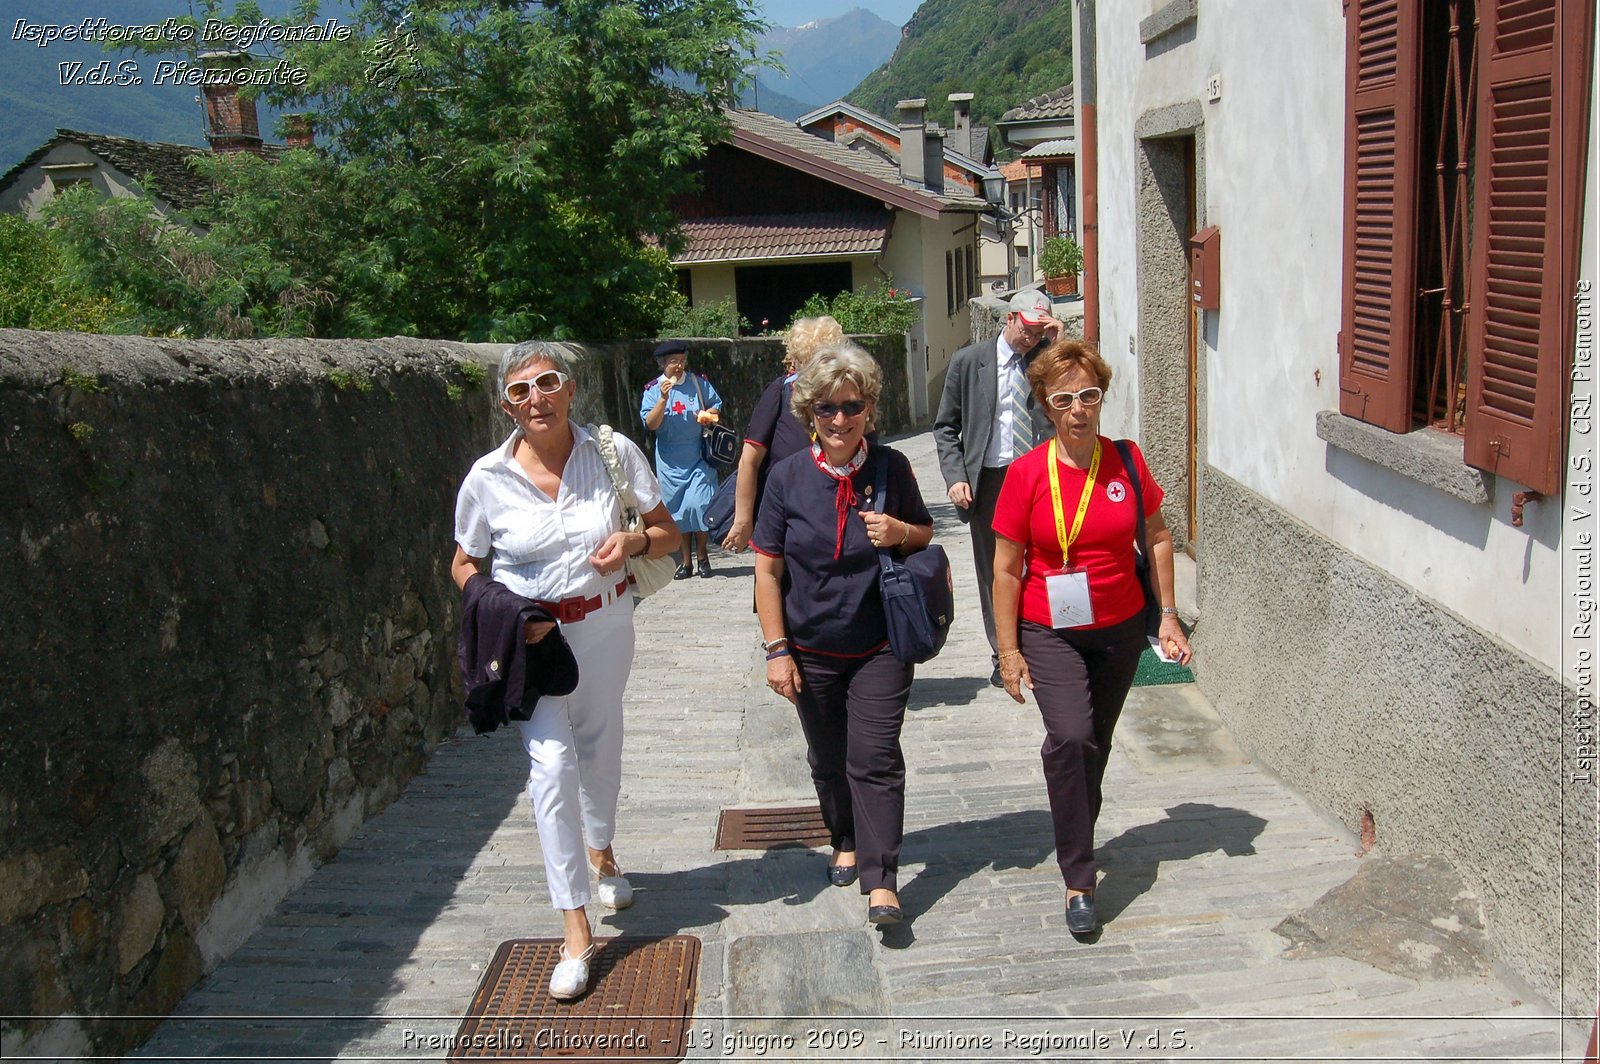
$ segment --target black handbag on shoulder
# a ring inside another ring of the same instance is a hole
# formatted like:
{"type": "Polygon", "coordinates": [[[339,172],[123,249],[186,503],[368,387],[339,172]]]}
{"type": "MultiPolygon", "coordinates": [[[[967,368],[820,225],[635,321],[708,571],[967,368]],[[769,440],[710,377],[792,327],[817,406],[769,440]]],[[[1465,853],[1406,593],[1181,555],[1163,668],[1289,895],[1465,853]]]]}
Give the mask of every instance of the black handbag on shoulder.
{"type": "MultiPolygon", "coordinates": [[[[942,545],[932,544],[902,558],[891,549],[879,548],[879,587],[883,602],[891,651],[897,659],[907,664],[920,664],[933,658],[943,648],[953,619],[954,599],[951,567],[942,545]]],[[[879,457],[874,483],[874,510],[882,514],[886,496],[888,457],[885,453],[879,457]]]]}
{"type": "MultiPolygon", "coordinates": [[[[701,451],[703,459],[720,473],[736,467],[742,443],[739,433],[717,422],[701,424],[701,451]]],[[[704,410],[704,399],[698,375],[694,378],[699,408],[704,410]]]]}

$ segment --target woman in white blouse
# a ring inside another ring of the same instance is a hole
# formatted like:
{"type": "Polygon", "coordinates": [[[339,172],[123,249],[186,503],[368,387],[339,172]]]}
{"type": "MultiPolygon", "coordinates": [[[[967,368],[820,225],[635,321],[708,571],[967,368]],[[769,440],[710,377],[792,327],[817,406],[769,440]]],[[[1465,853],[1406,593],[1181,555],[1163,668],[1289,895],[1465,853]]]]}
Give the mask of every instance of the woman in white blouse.
{"type": "MultiPolygon", "coordinates": [[[[516,594],[540,603],[556,618],[579,666],[579,685],[568,697],[541,697],[528,721],[515,721],[530,759],[529,794],[537,824],[552,903],[564,916],[564,945],[548,989],[558,999],[577,998],[587,988],[593,941],[585,907],[590,898],[589,868],[598,875],[600,904],[620,909],[632,903],[632,891],[611,850],[620,784],[624,693],[634,654],[633,602],[624,565],[629,556],[661,557],[677,549],[681,536],[661,499],[660,487],[641,449],[620,434],[615,437],[618,456],[644,515],[644,532],[621,531],[621,507],[594,438],[568,418],[575,392],[570,363],[555,349],[535,340],[513,346],[502,358],[498,376],[503,410],[517,425],[504,444],[474,462],[457,495],[452,576],[459,588],[488,565],[488,574],[516,594]]],[[[536,643],[551,633],[554,622],[529,622],[525,642],[536,643]]]]}

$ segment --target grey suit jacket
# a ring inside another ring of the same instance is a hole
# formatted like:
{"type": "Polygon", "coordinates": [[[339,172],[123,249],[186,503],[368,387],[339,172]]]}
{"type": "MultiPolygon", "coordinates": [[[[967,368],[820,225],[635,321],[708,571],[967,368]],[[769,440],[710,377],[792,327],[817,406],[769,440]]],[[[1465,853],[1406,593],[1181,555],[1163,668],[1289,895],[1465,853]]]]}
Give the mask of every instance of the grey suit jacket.
{"type": "MultiPolygon", "coordinates": [[[[966,481],[975,493],[997,412],[997,335],[960,349],[952,357],[935,417],[933,430],[941,473],[948,487],[966,481]]],[[[1034,422],[1036,439],[1048,438],[1049,425],[1030,397],[1029,404],[1034,422]]],[[[971,510],[957,510],[962,521],[970,520],[971,510]]]]}

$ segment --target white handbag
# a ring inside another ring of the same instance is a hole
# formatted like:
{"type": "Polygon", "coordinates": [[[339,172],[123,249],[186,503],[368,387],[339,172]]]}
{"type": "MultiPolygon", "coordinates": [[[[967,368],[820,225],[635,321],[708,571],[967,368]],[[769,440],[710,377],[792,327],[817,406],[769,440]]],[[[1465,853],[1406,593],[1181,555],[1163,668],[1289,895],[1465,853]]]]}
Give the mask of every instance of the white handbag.
{"type": "MultiPolygon", "coordinates": [[[[644,532],[645,525],[634,493],[618,457],[612,426],[603,424],[591,429],[623,510],[622,521],[624,532],[644,532]]],[[[639,598],[647,597],[673,581],[677,563],[673,556],[669,554],[658,558],[639,556],[628,558],[626,564],[630,582],[639,598]]]]}

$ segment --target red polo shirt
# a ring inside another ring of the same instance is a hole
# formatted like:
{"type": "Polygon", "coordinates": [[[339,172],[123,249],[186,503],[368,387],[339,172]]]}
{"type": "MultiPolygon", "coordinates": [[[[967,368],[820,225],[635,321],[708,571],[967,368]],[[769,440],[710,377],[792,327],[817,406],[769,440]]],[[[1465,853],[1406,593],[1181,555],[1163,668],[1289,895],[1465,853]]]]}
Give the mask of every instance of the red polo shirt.
{"type": "MultiPolygon", "coordinates": [[[[1127,620],[1144,609],[1143,591],[1134,570],[1136,525],[1135,492],[1112,439],[1100,437],[1101,463],[1080,534],[1072,547],[1070,565],[1089,571],[1090,598],[1095,618],[1094,628],[1107,627],[1127,620]]],[[[1048,467],[1049,445],[1042,445],[1010,464],[997,502],[992,526],[997,535],[1024,545],[1024,567],[1018,616],[1049,628],[1051,621],[1047,589],[1041,570],[1059,570],[1064,565],[1052,502],[1048,467]]],[[[1088,474],[1058,461],[1065,526],[1069,534],[1088,474]]],[[[1147,519],[1156,513],[1165,494],[1150,474],[1138,446],[1130,442],[1129,446],[1140,482],[1147,519]]]]}

